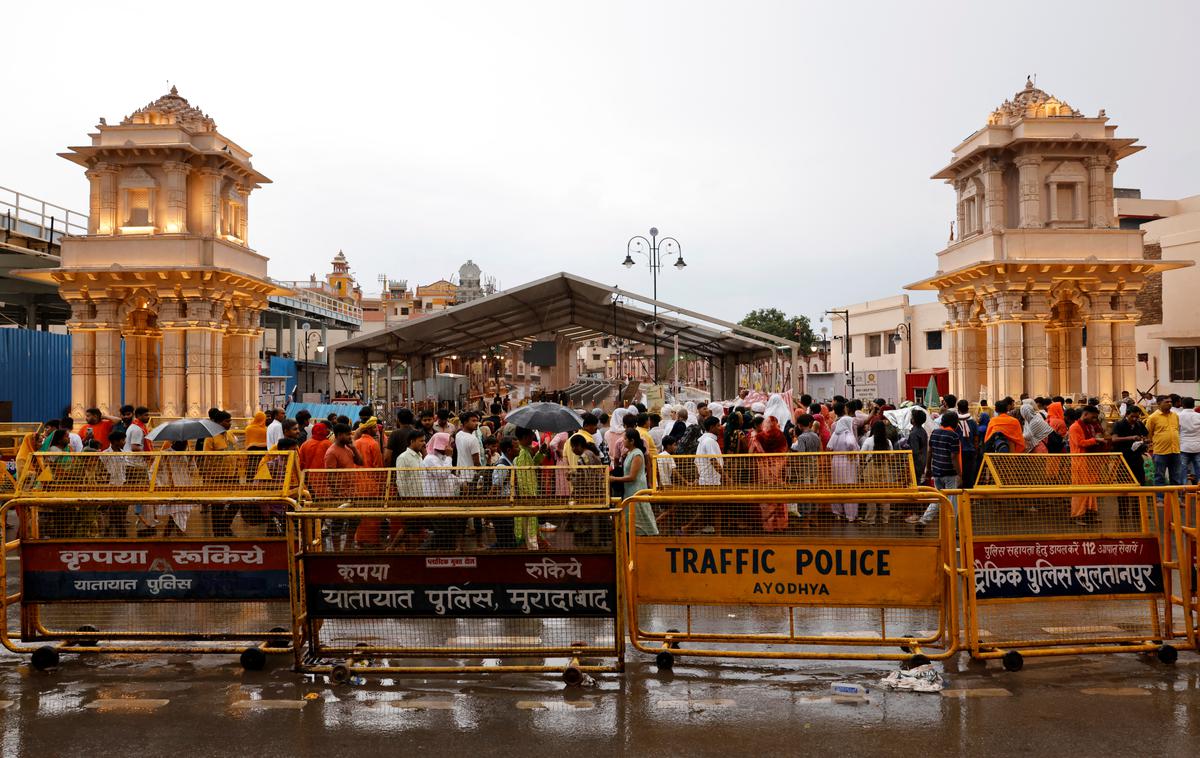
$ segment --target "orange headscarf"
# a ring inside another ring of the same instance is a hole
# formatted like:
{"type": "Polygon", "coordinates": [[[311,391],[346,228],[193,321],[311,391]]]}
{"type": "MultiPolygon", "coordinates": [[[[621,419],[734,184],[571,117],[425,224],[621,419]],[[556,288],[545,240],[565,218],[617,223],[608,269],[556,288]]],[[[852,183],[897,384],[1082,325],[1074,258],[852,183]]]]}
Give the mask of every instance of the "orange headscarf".
{"type": "Polygon", "coordinates": [[[1020,423],[1008,413],[998,413],[988,424],[985,442],[996,434],[1003,434],[1009,442],[1009,453],[1022,453],[1025,449],[1025,441],[1020,423]]]}
{"type": "Polygon", "coordinates": [[[1068,430],[1065,421],[1064,409],[1062,403],[1054,402],[1049,405],[1047,409],[1048,423],[1055,432],[1064,438],[1068,437],[1068,430]]]}
{"type": "Polygon", "coordinates": [[[31,462],[33,454],[37,451],[38,447],[37,438],[37,432],[32,432],[25,435],[20,444],[15,457],[16,463],[17,477],[19,478],[27,465],[31,462]]]}
{"type": "Polygon", "coordinates": [[[256,447],[265,448],[267,440],[266,421],[266,414],[260,410],[254,416],[252,420],[247,426],[245,430],[245,444],[247,448],[256,447]]]}

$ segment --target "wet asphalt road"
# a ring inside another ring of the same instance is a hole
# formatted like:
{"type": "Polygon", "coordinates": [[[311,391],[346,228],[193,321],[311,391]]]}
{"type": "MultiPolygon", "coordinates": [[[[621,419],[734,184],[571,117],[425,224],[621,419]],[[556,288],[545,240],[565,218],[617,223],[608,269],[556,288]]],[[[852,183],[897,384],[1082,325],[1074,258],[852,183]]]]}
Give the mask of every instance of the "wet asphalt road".
{"type": "Polygon", "coordinates": [[[275,657],[263,672],[243,672],[230,656],[65,657],[58,671],[38,672],[8,653],[0,661],[0,721],[3,725],[3,755],[66,756],[132,755],[161,756],[397,754],[417,750],[430,755],[748,755],[1017,755],[1030,754],[1195,756],[1200,744],[1200,655],[1185,650],[1174,667],[1135,655],[1028,659],[1022,672],[1005,673],[995,661],[984,669],[953,661],[946,665],[948,690],[935,694],[888,692],[874,685],[893,665],[810,662],[750,663],[678,659],[673,674],[659,674],[648,657],[631,650],[626,674],[601,674],[593,686],[568,688],[554,675],[509,674],[391,678],[371,677],[366,684],[335,686],[290,672],[288,657],[275,657]],[[832,703],[830,683],[850,680],[871,687],[865,704],[832,703]]]}

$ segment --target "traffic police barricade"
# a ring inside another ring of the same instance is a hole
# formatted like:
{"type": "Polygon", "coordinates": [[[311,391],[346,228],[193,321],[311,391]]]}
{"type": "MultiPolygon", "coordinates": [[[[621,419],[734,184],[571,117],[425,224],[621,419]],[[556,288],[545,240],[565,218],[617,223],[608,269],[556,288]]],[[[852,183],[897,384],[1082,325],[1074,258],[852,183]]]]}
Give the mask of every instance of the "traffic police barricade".
{"type": "Polygon", "coordinates": [[[1183,488],[1140,487],[1120,454],[986,454],[975,488],[960,493],[960,527],[966,644],[973,659],[1001,659],[1006,670],[1020,671],[1025,657],[1123,652],[1155,652],[1163,663],[1174,663],[1179,647],[1195,648],[1195,630],[1187,629],[1172,600],[1172,576],[1181,583],[1180,604],[1186,615],[1190,578],[1169,546],[1180,518],[1179,496],[1183,488]]]}
{"type": "Polygon", "coordinates": [[[1171,622],[1177,622],[1192,649],[1200,650],[1200,597],[1197,590],[1197,583],[1200,578],[1200,493],[1200,489],[1192,485],[1178,500],[1178,509],[1169,508],[1170,501],[1166,500],[1164,509],[1167,521],[1161,531],[1165,573],[1164,578],[1169,605],[1171,622]]]}
{"type": "Polygon", "coordinates": [[[293,609],[296,669],[343,682],[356,673],[441,673],[497,671],[559,671],[571,684],[581,681],[585,672],[621,671],[624,644],[622,610],[618,597],[618,540],[613,530],[620,510],[611,506],[605,466],[484,467],[308,470],[303,472],[304,506],[287,518],[292,541],[293,609]]]}
{"type": "Polygon", "coordinates": [[[942,493],[917,486],[910,451],[658,457],[658,488],[636,494],[625,501],[629,543],[626,580],[631,645],[654,655],[659,668],[670,669],[677,655],[755,658],[891,660],[914,666],[953,655],[957,648],[953,508],[942,493]],[[941,515],[926,528],[908,522],[909,517],[924,515],[932,504],[941,515]]]}
{"type": "Polygon", "coordinates": [[[134,453],[37,453],[19,479],[14,497],[0,509],[3,553],[0,570],[7,580],[10,556],[19,557],[18,591],[5,595],[0,642],[14,652],[31,654],[31,664],[40,669],[54,667],[65,649],[77,653],[240,653],[244,668],[262,668],[266,651],[288,652],[291,636],[284,514],[293,507],[298,474],[294,452],[164,452],[134,453]],[[11,509],[20,515],[16,535],[5,518],[11,509]]]}

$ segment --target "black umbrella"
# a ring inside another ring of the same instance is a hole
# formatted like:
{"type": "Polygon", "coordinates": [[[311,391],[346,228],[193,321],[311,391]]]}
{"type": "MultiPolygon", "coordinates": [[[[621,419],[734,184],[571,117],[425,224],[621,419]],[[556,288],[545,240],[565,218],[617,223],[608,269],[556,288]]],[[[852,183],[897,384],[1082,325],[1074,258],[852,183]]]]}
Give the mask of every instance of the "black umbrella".
{"type": "Polygon", "coordinates": [[[542,402],[537,402],[516,409],[507,414],[505,422],[543,432],[555,433],[576,431],[582,427],[582,417],[572,409],[554,403],[542,402]]]}
{"type": "Polygon", "coordinates": [[[183,441],[210,438],[221,434],[226,431],[224,427],[208,419],[180,419],[155,427],[147,436],[148,441],[183,441]]]}

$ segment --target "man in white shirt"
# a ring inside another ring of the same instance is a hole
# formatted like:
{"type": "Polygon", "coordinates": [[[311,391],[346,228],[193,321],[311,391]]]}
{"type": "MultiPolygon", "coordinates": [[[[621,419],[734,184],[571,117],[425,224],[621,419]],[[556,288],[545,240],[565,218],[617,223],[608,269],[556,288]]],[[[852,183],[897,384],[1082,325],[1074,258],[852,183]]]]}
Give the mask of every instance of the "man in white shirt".
{"type": "Polygon", "coordinates": [[[276,408],[271,411],[272,422],[267,426],[267,432],[266,443],[268,450],[274,448],[283,437],[283,433],[282,422],[285,417],[285,410],[276,408]]]}
{"type": "Polygon", "coordinates": [[[457,466],[462,467],[478,467],[482,465],[482,450],[476,432],[480,422],[478,414],[471,410],[460,417],[462,427],[454,436],[454,444],[457,466]]]}
{"type": "Polygon", "coordinates": [[[1190,477],[1193,483],[1200,483],[1200,414],[1195,409],[1195,398],[1187,397],[1181,400],[1182,409],[1178,411],[1179,421],[1180,447],[1184,477],[1190,477]]]}
{"type": "Polygon", "coordinates": [[[148,425],[150,418],[150,410],[145,407],[137,407],[126,429],[126,440],[123,452],[135,452],[150,451],[153,447],[147,443],[148,425]]]}
{"type": "Polygon", "coordinates": [[[698,484],[702,486],[721,486],[722,467],[720,456],[722,451],[713,430],[719,423],[715,418],[710,417],[704,420],[704,432],[698,441],[696,465],[698,476],[698,484]]]}
{"type": "Polygon", "coordinates": [[[81,437],[73,429],[73,420],[67,415],[62,422],[62,427],[68,431],[69,437],[69,446],[70,452],[79,453],[83,451],[83,442],[81,437]]]}

